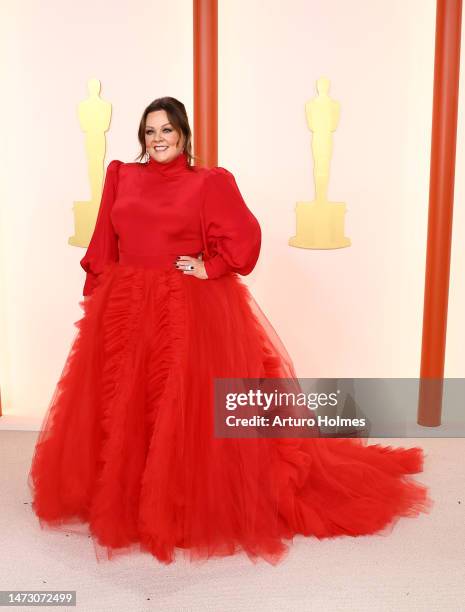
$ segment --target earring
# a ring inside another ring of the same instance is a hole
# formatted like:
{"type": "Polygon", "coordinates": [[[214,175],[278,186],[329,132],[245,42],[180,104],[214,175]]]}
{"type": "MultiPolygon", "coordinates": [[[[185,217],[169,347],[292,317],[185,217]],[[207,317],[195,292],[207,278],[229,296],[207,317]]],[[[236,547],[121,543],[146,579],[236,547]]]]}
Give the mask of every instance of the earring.
{"type": "Polygon", "coordinates": [[[150,156],[148,152],[146,150],[145,157],[146,155],[145,162],[146,163],[148,163],[150,158],[150,156]]]}

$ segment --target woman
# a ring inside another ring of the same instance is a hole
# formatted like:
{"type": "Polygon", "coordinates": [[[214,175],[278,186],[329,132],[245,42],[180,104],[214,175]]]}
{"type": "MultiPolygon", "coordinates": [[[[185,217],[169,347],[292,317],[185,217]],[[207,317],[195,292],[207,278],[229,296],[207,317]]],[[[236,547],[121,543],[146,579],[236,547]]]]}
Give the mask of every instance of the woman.
{"type": "Polygon", "coordinates": [[[191,166],[191,133],[184,105],[172,97],[153,101],[143,112],[138,135],[146,164],[112,161],[108,166],[99,213],[92,239],[81,264],[86,272],[82,319],[76,323],[78,330],[37,441],[29,477],[35,511],[42,527],[80,522],[89,523],[91,537],[109,553],[138,546],[166,564],[173,561],[179,548],[191,561],[243,551],[254,561],[258,556],[277,564],[289,547],[285,541],[298,534],[323,537],[377,533],[392,526],[397,518],[427,512],[431,504],[424,486],[404,476],[422,470],[422,450],[363,445],[358,439],[304,439],[271,438],[227,439],[213,435],[213,379],[233,377],[295,379],[294,369],[286,350],[238,275],[249,275],[258,260],[261,241],[260,224],[244,202],[232,174],[221,166],[209,169],[191,166]]]}

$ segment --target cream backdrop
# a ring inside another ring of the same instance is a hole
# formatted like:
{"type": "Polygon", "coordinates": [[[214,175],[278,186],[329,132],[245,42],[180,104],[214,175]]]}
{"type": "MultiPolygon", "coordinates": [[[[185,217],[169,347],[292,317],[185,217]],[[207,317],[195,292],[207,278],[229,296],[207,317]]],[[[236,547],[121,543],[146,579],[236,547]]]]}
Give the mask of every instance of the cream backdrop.
{"type": "MultiPolygon", "coordinates": [[[[246,201],[263,227],[263,250],[256,269],[245,281],[292,355],[300,377],[411,377],[418,376],[421,340],[431,125],[435,0],[324,0],[219,1],[220,129],[219,164],[233,171],[246,201]],[[341,103],[340,123],[335,136],[328,198],[347,203],[346,230],[353,246],[335,251],[313,251],[289,247],[288,240],[295,232],[294,202],[313,198],[310,134],[305,123],[304,103],[316,94],[316,78],[327,75],[331,82],[330,95],[341,103]]],[[[90,197],[83,139],[75,107],[87,95],[86,82],[93,75],[102,81],[101,97],[113,104],[112,124],[107,136],[106,164],[114,158],[132,162],[137,152],[136,128],[144,106],[157,96],[172,95],[185,102],[192,122],[192,0],[138,2],[137,7],[125,0],[115,3],[26,1],[2,4],[4,76],[4,135],[1,225],[1,387],[4,412],[20,423],[40,420],[48,405],[76,331],[73,323],[81,317],[80,301],[84,275],[78,263],[85,252],[66,243],[73,230],[72,201],[90,197]]],[[[465,296],[464,129],[462,112],[459,122],[455,215],[446,376],[464,377],[463,359],[465,296]]]]}

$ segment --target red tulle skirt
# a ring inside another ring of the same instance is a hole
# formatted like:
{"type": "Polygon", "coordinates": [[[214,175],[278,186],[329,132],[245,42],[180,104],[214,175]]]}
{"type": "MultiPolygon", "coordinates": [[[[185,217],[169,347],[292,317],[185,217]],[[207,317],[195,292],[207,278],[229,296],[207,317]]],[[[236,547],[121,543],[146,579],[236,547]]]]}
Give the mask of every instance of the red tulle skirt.
{"type": "Polygon", "coordinates": [[[99,557],[135,549],[151,552],[160,562],[171,563],[179,552],[193,562],[244,551],[253,562],[260,557],[274,564],[283,558],[294,535],[325,537],[389,533],[399,516],[412,517],[431,508],[426,487],[405,475],[422,471],[423,449],[368,445],[362,439],[216,438],[213,431],[213,377],[295,378],[292,362],[279,338],[244,284],[235,273],[213,280],[201,280],[175,269],[166,271],[110,263],[105,268],[92,295],[82,298],[83,317],[75,324],[77,332],[38,437],[28,480],[33,499],[33,508],[42,528],[86,527],[99,557]]]}

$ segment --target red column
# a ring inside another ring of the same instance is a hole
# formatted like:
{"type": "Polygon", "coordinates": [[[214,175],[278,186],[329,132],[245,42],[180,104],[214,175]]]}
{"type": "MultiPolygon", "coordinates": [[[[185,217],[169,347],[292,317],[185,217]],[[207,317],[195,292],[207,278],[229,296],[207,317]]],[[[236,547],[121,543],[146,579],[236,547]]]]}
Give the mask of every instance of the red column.
{"type": "Polygon", "coordinates": [[[457,121],[459,85],[462,0],[437,0],[434,77],[432,129],[428,224],[424,301],[419,403],[418,410],[418,424],[426,426],[437,426],[441,424],[442,396],[446,340],[449,282],[454,188],[457,121]]]}
{"type": "Polygon", "coordinates": [[[217,0],[193,0],[193,29],[194,51],[193,57],[194,83],[194,153],[202,159],[199,165],[209,167],[218,165],[218,13],[217,0]]]}

